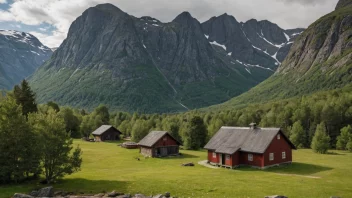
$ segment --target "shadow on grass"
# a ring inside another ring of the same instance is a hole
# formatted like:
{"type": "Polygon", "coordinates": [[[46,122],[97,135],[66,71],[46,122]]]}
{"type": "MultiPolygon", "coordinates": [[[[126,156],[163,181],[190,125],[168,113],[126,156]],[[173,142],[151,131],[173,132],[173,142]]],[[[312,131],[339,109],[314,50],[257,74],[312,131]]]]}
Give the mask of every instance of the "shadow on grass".
{"type": "Polygon", "coordinates": [[[328,152],[327,155],[347,155],[343,153],[329,152],[328,152]]]}
{"type": "Polygon", "coordinates": [[[171,159],[186,159],[199,158],[199,156],[192,155],[183,153],[179,153],[181,154],[176,156],[171,156],[159,158],[162,159],[168,160],[171,159]]]}
{"type": "Polygon", "coordinates": [[[59,181],[53,185],[56,192],[57,191],[61,191],[72,192],[77,195],[82,194],[94,194],[108,192],[115,190],[118,192],[126,193],[128,184],[128,182],[122,181],[100,180],[89,180],[81,178],[76,178],[74,179],[64,179],[59,181]]]}
{"type": "Polygon", "coordinates": [[[309,175],[325,171],[333,170],[331,169],[333,168],[319,165],[310,164],[295,162],[291,163],[293,164],[284,165],[277,167],[267,168],[269,169],[264,170],[264,171],[277,173],[290,174],[305,175],[309,175]]]}

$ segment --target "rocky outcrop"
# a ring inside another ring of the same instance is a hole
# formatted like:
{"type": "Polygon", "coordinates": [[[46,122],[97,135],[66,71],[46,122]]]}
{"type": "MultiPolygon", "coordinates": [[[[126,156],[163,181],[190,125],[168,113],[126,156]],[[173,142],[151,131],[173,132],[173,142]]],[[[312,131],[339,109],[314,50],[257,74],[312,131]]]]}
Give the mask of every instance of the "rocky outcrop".
{"type": "Polygon", "coordinates": [[[339,0],[337,5],[335,9],[335,10],[340,9],[344,7],[351,6],[352,4],[352,0],[339,0]]]}
{"type": "Polygon", "coordinates": [[[10,30],[0,30],[0,89],[12,89],[14,85],[18,84],[22,80],[26,78],[30,75],[51,56],[52,52],[49,48],[43,45],[37,38],[30,34],[23,32],[14,31],[10,30]]]}
{"type": "Polygon", "coordinates": [[[35,192],[35,195],[29,195],[17,193],[14,194],[13,198],[47,198],[51,197],[60,198],[99,198],[104,197],[125,198],[172,198],[170,193],[168,191],[164,194],[152,195],[148,196],[141,194],[130,195],[130,194],[119,193],[115,191],[113,191],[109,193],[101,193],[93,195],[84,195],[83,193],[80,195],[74,195],[71,193],[66,193],[62,191],[58,191],[54,193],[53,188],[51,187],[47,187],[41,189],[37,191],[32,191],[35,192]]]}

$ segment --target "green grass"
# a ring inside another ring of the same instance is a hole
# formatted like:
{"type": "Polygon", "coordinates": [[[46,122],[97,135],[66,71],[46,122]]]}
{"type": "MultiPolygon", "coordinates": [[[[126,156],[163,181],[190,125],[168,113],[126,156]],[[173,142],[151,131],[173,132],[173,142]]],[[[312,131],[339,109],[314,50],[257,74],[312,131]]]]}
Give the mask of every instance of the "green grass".
{"type": "MultiPolygon", "coordinates": [[[[161,159],[145,158],[140,156],[137,150],[127,150],[119,147],[114,143],[92,143],[76,140],[74,144],[79,144],[83,151],[83,160],[82,171],[66,177],[53,186],[56,188],[74,192],[95,193],[115,190],[127,193],[142,193],[147,195],[161,193],[169,191],[172,195],[180,197],[238,197],[242,198],[255,197],[262,197],[266,195],[283,194],[289,197],[310,197],[310,198],[335,196],[352,197],[352,153],[336,151],[328,155],[315,154],[310,150],[299,150],[293,152],[293,165],[274,168],[262,171],[250,168],[242,168],[234,170],[226,169],[210,169],[197,164],[193,167],[183,167],[179,164],[186,162],[197,162],[206,159],[206,151],[187,151],[181,150],[183,157],[161,159]],[[135,157],[140,157],[142,161],[137,161],[135,157]],[[306,176],[312,176],[320,178],[310,178],[306,176]]],[[[31,189],[43,187],[38,184],[26,184],[22,185],[16,185],[0,186],[0,198],[10,197],[16,192],[28,193],[31,189]]]]}

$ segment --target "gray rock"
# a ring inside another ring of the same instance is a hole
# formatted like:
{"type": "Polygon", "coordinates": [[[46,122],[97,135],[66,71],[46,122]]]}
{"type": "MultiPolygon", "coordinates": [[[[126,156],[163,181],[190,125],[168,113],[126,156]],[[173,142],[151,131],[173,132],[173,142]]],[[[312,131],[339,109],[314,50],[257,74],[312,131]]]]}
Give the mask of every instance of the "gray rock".
{"type": "Polygon", "coordinates": [[[95,195],[93,196],[95,197],[104,197],[105,193],[100,193],[95,195]]]}
{"type": "Polygon", "coordinates": [[[117,191],[113,191],[107,194],[108,197],[115,197],[121,195],[123,195],[123,193],[115,192],[117,191]]]}
{"type": "Polygon", "coordinates": [[[264,198],[288,198],[288,197],[280,195],[275,195],[271,196],[267,196],[264,198]]]}
{"type": "Polygon", "coordinates": [[[36,197],[38,195],[38,191],[34,190],[28,195],[30,195],[36,197]]]}
{"type": "Polygon", "coordinates": [[[141,194],[136,194],[136,196],[135,194],[133,198],[149,198],[151,197],[141,194]]]}
{"type": "Polygon", "coordinates": [[[131,198],[131,195],[130,194],[126,194],[124,195],[120,195],[115,198],[131,198]]]}
{"type": "Polygon", "coordinates": [[[54,192],[53,187],[49,186],[51,187],[46,187],[39,190],[38,191],[37,197],[52,197],[54,196],[54,192]]]}
{"type": "Polygon", "coordinates": [[[159,194],[152,197],[153,198],[164,198],[165,196],[161,194],[159,194]]]}
{"type": "Polygon", "coordinates": [[[14,198],[35,198],[33,196],[24,194],[16,193],[15,193],[13,197],[14,198]]]}
{"type": "Polygon", "coordinates": [[[166,198],[169,198],[171,196],[170,192],[166,192],[165,195],[166,198]]]}

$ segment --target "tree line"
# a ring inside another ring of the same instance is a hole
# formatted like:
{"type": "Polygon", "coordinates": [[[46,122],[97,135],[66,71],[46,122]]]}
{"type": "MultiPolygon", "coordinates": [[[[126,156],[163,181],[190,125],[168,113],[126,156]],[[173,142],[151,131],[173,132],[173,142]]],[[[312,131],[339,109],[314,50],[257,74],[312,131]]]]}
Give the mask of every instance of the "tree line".
{"type": "Polygon", "coordinates": [[[8,93],[4,96],[0,95],[0,134],[1,138],[0,145],[0,183],[7,184],[11,182],[22,182],[32,178],[39,178],[42,174],[45,178],[44,183],[51,183],[67,174],[71,174],[79,170],[82,162],[81,154],[82,152],[79,147],[73,148],[72,143],[72,139],[67,131],[67,122],[63,119],[63,115],[54,110],[54,108],[47,108],[44,112],[43,108],[38,108],[35,99],[35,95],[30,88],[27,82],[23,81],[20,86],[15,86],[14,91],[8,93]]]}
{"type": "Polygon", "coordinates": [[[330,149],[339,149],[352,151],[352,93],[348,90],[341,89],[337,90],[319,92],[311,95],[261,104],[250,105],[241,109],[228,109],[220,111],[199,111],[195,110],[183,113],[167,114],[151,114],[120,112],[116,112],[110,113],[108,107],[101,105],[88,114],[85,110],[74,109],[67,107],[58,108],[58,106],[53,104],[41,105],[39,109],[54,106],[66,122],[66,128],[67,132],[71,131],[71,137],[88,137],[97,128],[103,124],[109,124],[114,126],[120,130],[126,138],[130,136],[136,143],[153,130],[164,130],[168,131],[178,140],[183,143],[185,149],[201,149],[211,137],[219,130],[221,126],[248,126],[249,123],[255,122],[261,127],[277,127],[282,128],[286,135],[294,144],[298,148],[310,148],[319,153],[325,153],[330,149]]]}

